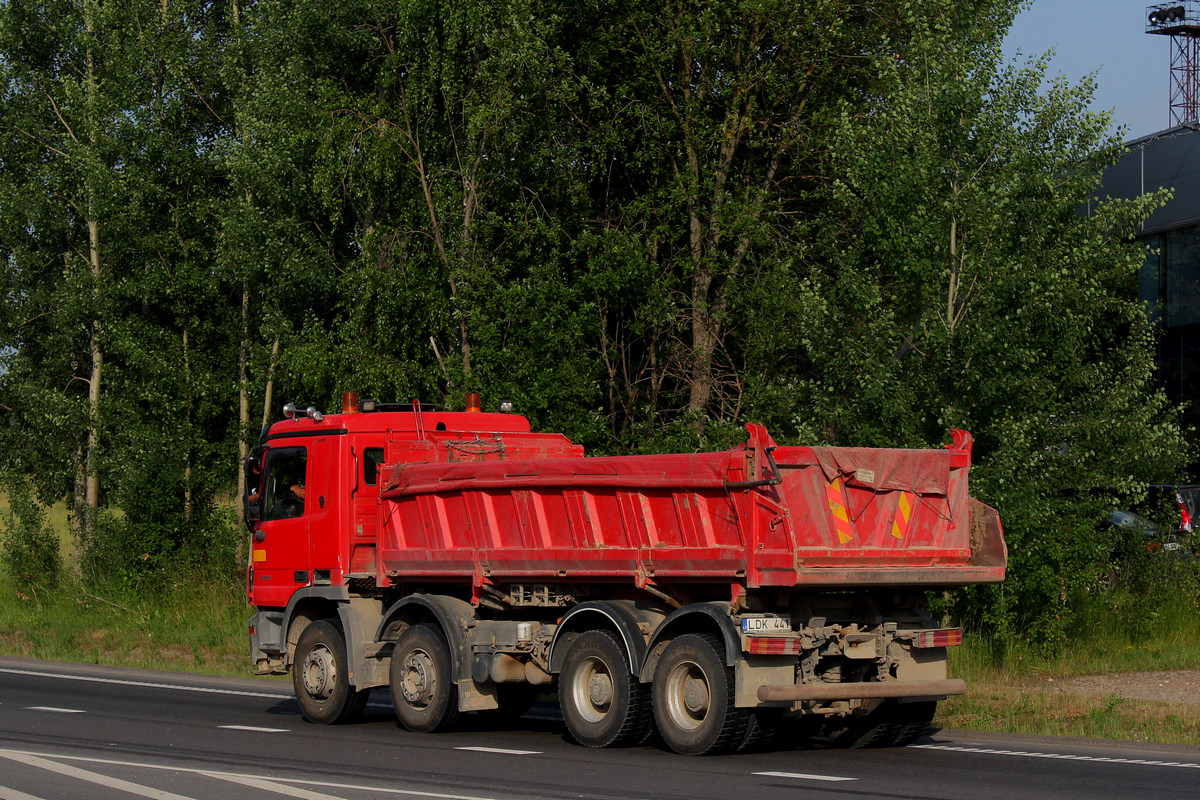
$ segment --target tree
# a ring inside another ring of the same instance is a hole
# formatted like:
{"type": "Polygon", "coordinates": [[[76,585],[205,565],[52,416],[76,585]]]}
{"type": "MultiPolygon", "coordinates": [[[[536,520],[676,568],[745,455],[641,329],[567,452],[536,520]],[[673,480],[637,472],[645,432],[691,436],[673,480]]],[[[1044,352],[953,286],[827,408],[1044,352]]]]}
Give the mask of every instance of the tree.
{"type": "Polygon", "coordinates": [[[869,106],[845,104],[830,142],[831,204],[819,218],[823,260],[801,272],[813,317],[798,320],[792,357],[805,366],[796,428],[806,438],[829,435],[854,444],[936,444],[947,426],[971,429],[976,436],[974,493],[1002,508],[1013,566],[1001,601],[965,609],[1011,632],[1032,618],[1040,635],[1060,635],[1068,621],[1068,598],[1093,582],[1111,547],[1095,526],[1101,514],[1143,494],[1148,481],[1169,479],[1185,464],[1186,450],[1176,416],[1155,383],[1151,332],[1136,298],[1135,278],[1145,254],[1130,236],[1159,200],[1097,202],[1094,195],[1101,170],[1116,159],[1121,147],[1105,116],[1087,111],[1093,85],[1070,86],[1060,79],[1044,87],[1045,60],[1003,66],[998,33],[1009,25],[1016,4],[990,3],[967,14],[940,15],[912,6],[906,25],[912,45],[900,57],[877,59],[880,92],[869,106]]]}
{"type": "Polygon", "coordinates": [[[11,359],[2,384],[11,468],[36,477],[42,499],[71,495],[78,543],[95,554],[107,548],[116,533],[97,529],[101,509],[112,500],[125,512],[117,521],[136,553],[169,552],[188,543],[191,528],[217,488],[207,465],[224,439],[219,413],[209,401],[221,370],[202,356],[207,343],[224,324],[211,315],[211,241],[202,217],[218,182],[205,159],[214,135],[207,95],[212,83],[203,50],[222,20],[205,4],[138,3],[108,4],[87,0],[81,4],[9,2],[0,7],[0,46],[5,70],[3,167],[0,180],[6,199],[0,218],[8,245],[5,343],[11,359]],[[180,416],[164,426],[164,409],[180,408],[180,416]]]}

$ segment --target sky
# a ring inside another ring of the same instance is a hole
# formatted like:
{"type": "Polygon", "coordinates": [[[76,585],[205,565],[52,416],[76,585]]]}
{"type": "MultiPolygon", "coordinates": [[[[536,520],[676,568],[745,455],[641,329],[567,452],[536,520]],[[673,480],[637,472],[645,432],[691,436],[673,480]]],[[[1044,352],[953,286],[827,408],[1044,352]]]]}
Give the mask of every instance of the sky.
{"type": "Polygon", "coordinates": [[[1126,141],[1170,127],[1170,74],[1171,43],[1168,36],[1145,34],[1147,8],[1157,3],[1134,0],[1035,0],[1017,18],[1004,43],[1005,53],[1011,57],[1021,54],[1031,56],[1055,50],[1048,75],[1063,74],[1074,83],[1086,74],[1094,73],[1098,81],[1092,110],[1112,110],[1114,125],[1124,127],[1126,141]]]}

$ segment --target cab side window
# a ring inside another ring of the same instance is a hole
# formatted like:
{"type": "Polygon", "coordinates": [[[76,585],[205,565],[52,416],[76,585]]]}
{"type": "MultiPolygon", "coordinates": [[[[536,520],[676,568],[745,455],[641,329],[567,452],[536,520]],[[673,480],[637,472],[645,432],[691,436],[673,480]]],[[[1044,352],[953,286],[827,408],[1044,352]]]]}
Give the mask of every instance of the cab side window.
{"type": "Polygon", "coordinates": [[[378,448],[373,447],[367,448],[363,451],[363,461],[364,483],[369,486],[377,486],[379,466],[383,463],[384,455],[384,448],[378,448]]]}
{"type": "Polygon", "coordinates": [[[263,521],[298,517],[304,514],[307,456],[305,447],[290,447],[269,450],[265,467],[264,495],[265,496],[263,521]]]}

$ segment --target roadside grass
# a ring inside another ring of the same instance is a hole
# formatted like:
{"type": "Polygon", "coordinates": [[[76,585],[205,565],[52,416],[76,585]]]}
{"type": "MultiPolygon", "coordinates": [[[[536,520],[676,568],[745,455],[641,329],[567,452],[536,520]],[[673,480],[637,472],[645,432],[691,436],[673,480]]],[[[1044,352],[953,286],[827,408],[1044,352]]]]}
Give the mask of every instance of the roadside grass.
{"type": "Polygon", "coordinates": [[[994,641],[968,635],[962,647],[950,649],[950,675],[967,680],[968,694],[941,702],[935,725],[948,728],[1200,745],[1200,706],[1089,694],[1070,689],[1070,677],[1129,672],[1134,683],[1138,673],[1180,670],[1200,670],[1200,613],[1197,608],[1199,598],[1190,591],[1154,595],[1165,599],[1149,604],[1146,596],[1115,590],[1096,596],[1071,639],[1050,651],[1023,643],[1001,649],[994,641]]]}
{"type": "MultiPolygon", "coordinates": [[[[60,502],[47,508],[46,523],[59,539],[64,568],[59,585],[50,590],[35,586],[23,591],[14,586],[0,566],[0,654],[33,658],[240,676],[253,674],[248,663],[247,622],[253,611],[247,606],[242,576],[216,576],[188,570],[158,588],[139,595],[115,584],[111,590],[84,586],[73,570],[76,558],[67,505],[60,502]]],[[[12,517],[5,494],[0,493],[0,525],[10,525],[12,517]]]]}
{"type": "MultiPolygon", "coordinates": [[[[1066,642],[1051,650],[1017,642],[1002,648],[997,642],[968,634],[963,646],[950,649],[950,674],[968,681],[968,694],[941,702],[935,725],[946,728],[1200,745],[1200,708],[1084,694],[1065,690],[1062,680],[1084,675],[1200,669],[1200,596],[1182,586],[1179,591],[1152,593],[1170,598],[1162,603],[1149,602],[1147,593],[1109,591],[1096,596],[1066,642]]],[[[66,509],[60,504],[49,509],[48,522],[59,536],[66,566],[64,579],[55,590],[30,589],[22,593],[8,580],[0,580],[0,655],[237,676],[251,676],[247,653],[246,622],[251,615],[240,576],[183,573],[159,588],[133,597],[116,586],[112,592],[83,586],[71,570],[73,546],[66,509]]],[[[8,521],[8,505],[0,494],[0,525],[8,521]]]]}
{"type": "Polygon", "coordinates": [[[968,694],[941,703],[934,724],[939,728],[1166,743],[1199,746],[1200,742],[1200,714],[1197,706],[1185,706],[1121,698],[1115,695],[1104,697],[1090,696],[1055,687],[1052,682],[1013,675],[968,682],[968,694]]]}
{"type": "Polygon", "coordinates": [[[251,615],[240,581],[187,574],[175,586],[134,600],[110,598],[81,588],[77,580],[70,577],[52,593],[34,589],[23,593],[7,585],[0,593],[0,653],[33,658],[241,676],[251,675],[247,651],[247,621],[251,615]]]}

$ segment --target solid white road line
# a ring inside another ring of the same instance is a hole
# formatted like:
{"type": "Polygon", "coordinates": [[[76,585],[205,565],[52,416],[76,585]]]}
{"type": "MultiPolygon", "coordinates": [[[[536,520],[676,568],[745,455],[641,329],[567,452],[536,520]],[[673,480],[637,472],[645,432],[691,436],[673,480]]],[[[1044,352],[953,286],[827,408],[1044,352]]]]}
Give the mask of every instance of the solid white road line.
{"type": "Polygon", "coordinates": [[[526,755],[541,754],[542,751],[534,751],[514,749],[497,748],[482,746],[462,746],[453,748],[457,750],[470,751],[514,755],[526,755]]]}
{"type": "Polygon", "coordinates": [[[859,778],[849,777],[799,773],[781,772],[756,772],[751,774],[758,776],[774,777],[832,782],[855,781],[859,778]]]}
{"type": "MultiPolygon", "coordinates": [[[[0,757],[26,756],[92,763],[202,775],[210,777],[230,777],[260,779],[264,776],[241,773],[222,772],[207,769],[108,759],[94,757],[39,753],[7,749],[0,749],[0,757]]],[[[380,795],[386,794],[395,795],[413,796],[438,800],[494,800],[486,796],[442,793],[419,790],[311,780],[267,775],[267,779],[302,785],[370,792],[380,795]]]]}
{"type": "Polygon", "coordinates": [[[290,691],[283,693],[272,693],[193,686],[184,685],[108,678],[9,668],[0,668],[0,673],[23,675],[37,677],[46,677],[87,682],[101,683],[148,688],[173,689],[192,692],[278,699],[293,696],[290,691]]]}
{"type": "Polygon", "coordinates": [[[0,800],[43,800],[43,798],[39,798],[20,791],[0,786],[0,800]]]}
{"type": "Polygon", "coordinates": [[[260,779],[241,776],[225,775],[218,773],[205,773],[207,777],[223,780],[238,784],[246,787],[259,789],[303,800],[340,800],[340,798],[324,793],[320,793],[301,788],[260,779]]]}
{"type": "Polygon", "coordinates": [[[87,713],[83,710],[57,707],[37,706],[30,706],[25,709],[28,710],[43,711],[47,712],[71,714],[78,714],[87,713]]]}
{"type": "Polygon", "coordinates": [[[272,733],[289,732],[289,729],[282,729],[256,726],[234,725],[217,726],[221,729],[236,730],[256,732],[272,733]]]}
{"type": "Polygon", "coordinates": [[[1181,762],[1113,757],[1094,756],[994,749],[945,745],[925,744],[923,745],[909,745],[909,748],[916,748],[957,752],[1050,759],[1123,764],[1200,769],[1200,762],[1181,762]]]}
{"type": "Polygon", "coordinates": [[[184,796],[134,783],[34,756],[10,751],[0,750],[0,757],[67,776],[79,780],[115,789],[154,800],[193,800],[184,796]]]}

